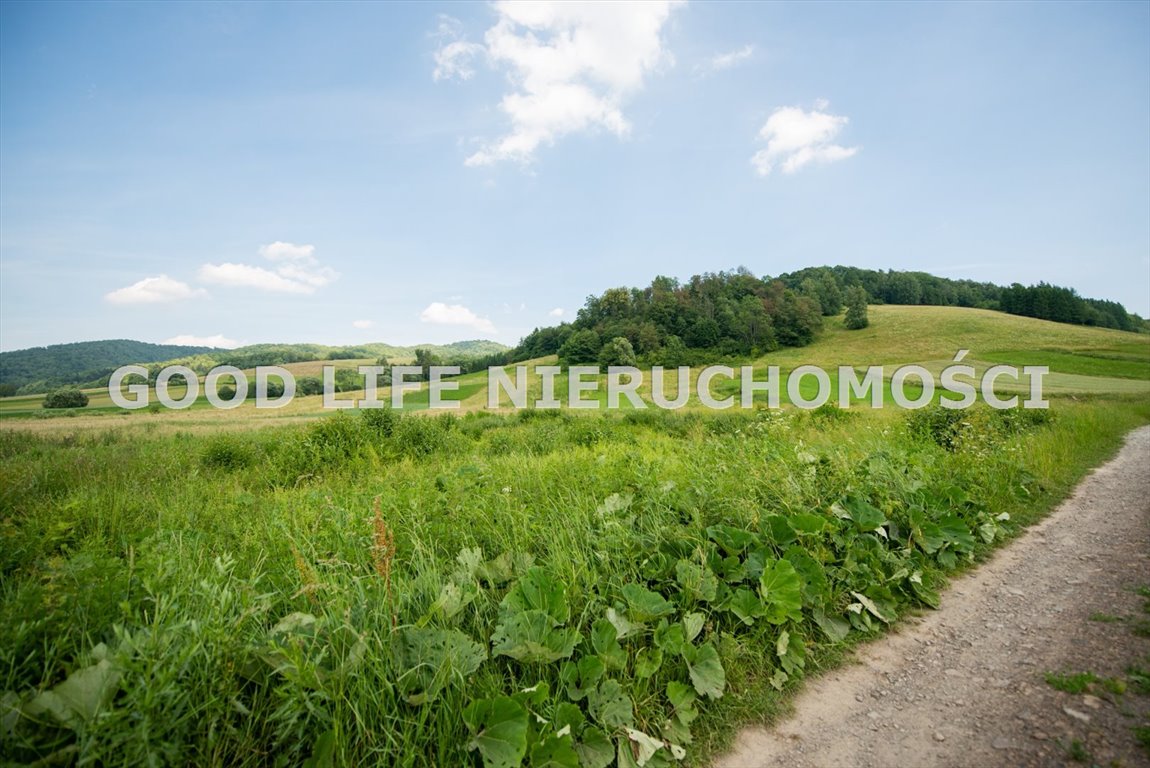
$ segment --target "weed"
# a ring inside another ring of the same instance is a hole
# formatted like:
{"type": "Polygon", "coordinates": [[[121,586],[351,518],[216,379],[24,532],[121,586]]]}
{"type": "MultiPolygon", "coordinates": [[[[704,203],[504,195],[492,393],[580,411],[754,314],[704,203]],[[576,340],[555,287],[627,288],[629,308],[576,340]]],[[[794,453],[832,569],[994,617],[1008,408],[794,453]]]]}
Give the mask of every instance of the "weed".
{"type": "Polygon", "coordinates": [[[1069,757],[1074,761],[1084,763],[1090,761],[1091,755],[1082,741],[1078,739],[1073,739],[1067,749],[1069,757]]]}
{"type": "Polygon", "coordinates": [[[1080,694],[1089,690],[1091,684],[1098,682],[1099,678],[1091,672],[1073,673],[1062,675],[1048,672],[1045,676],[1047,684],[1059,691],[1072,694],[1080,694]]]}
{"type": "Polygon", "coordinates": [[[1117,616],[1101,612],[1095,612],[1089,618],[1089,620],[1104,623],[1116,623],[1126,621],[1126,617],[1117,616]]]}

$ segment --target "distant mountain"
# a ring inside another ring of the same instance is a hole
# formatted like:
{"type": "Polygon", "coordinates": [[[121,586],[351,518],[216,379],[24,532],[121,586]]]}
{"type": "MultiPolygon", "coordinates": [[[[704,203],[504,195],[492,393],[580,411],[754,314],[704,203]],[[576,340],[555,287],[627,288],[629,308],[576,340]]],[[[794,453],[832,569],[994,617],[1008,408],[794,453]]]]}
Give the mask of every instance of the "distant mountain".
{"type": "Polygon", "coordinates": [[[196,346],[160,345],[128,340],[113,340],[64,344],[0,353],[0,396],[45,392],[63,385],[101,385],[120,366],[131,364],[158,364],[178,362],[202,373],[217,365],[234,365],[241,368],[318,360],[381,358],[411,358],[417,349],[428,349],[443,360],[456,360],[485,357],[507,352],[507,346],[489,340],[466,340],[444,345],[429,344],[409,346],[400,346],[378,343],[342,347],[313,344],[257,344],[230,350],[196,346]]]}
{"type": "Polygon", "coordinates": [[[168,359],[218,351],[209,347],[154,344],[130,340],[110,340],[61,344],[0,353],[0,395],[12,395],[18,390],[41,392],[58,386],[96,380],[107,376],[121,365],[136,363],[151,363],[168,359]]]}

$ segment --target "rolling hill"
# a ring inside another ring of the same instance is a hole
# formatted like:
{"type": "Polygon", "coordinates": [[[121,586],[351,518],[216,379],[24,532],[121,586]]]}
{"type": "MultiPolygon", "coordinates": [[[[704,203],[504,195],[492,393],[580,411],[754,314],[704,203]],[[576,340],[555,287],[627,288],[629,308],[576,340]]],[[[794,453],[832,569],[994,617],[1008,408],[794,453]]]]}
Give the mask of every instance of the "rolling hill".
{"type": "Polygon", "coordinates": [[[489,340],[466,340],[444,345],[401,346],[379,343],[342,347],[313,344],[256,344],[230,350],[193,346],[164,345],[128,340],[110,340],[64,344],[0,353],[0,396],[42,393],[63,385],[91,386],[102,383],[117,368],[124,365],[162,363],[193,358],[205,369],[221,364],[230,364],[245,368],[258,365],[342,359],[377,358],[412,358],[418,348],[428,349],[444,359],[474,358],[500,353],[509,349],[503,345],[489,340]]]}

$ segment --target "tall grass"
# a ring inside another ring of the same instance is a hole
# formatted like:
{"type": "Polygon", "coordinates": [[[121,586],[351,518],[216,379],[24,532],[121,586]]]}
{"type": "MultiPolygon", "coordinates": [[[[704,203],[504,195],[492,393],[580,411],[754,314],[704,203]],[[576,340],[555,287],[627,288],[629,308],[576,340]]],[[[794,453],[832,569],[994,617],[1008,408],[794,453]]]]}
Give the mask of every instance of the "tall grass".
{"type": "MultiPolygon", "coordinates": [[[[921,570],[927,592],[991,545],[983,540],[953,563],[895,543],[913,510],[970,521],[971,530],[1003,512],[1012,516],[994,541],[1034,518],[1116,447],[1125,431],[1150,419],[1150,406],[1141,400],[1058,401],[1049,423],[1019,423],[991,412],[971,412],[956,442],[894,412],[631,413],[585,416],[560,413],[423,418],[378,412],[363,416],[340,414],[309,425],[213,435],[82,433],[68,438],[0,430],[0,753],[17,762],[47,759],[83,764],[207,765],[330,764],[456,765],[482,762],[463,715],[469,704],[546,683],[549,698],[524,705],[554,720],[564,699],[560,663],[523,662],[493,654],[492,633],[508,612],[506,596],[537,566],[561,587],[579,643],[572,658],[612,653],[592,646],[591,631],[631,584],[663,591],[679,613],[705,616],[697,642],[715,646],[726,673],[727,695],[702,705],[689,755],[701,757],[720,744],[739,720],[776,709],[803,673],[783,675],[775,649],[783,627],[807,649],[807,670],[832,661],[842,647],[816,629],[805,601],[801,621],[739,623],[718,602],[676,591],[676,562],[716,565],[712,528],[723,525],[762,537],[768,556],[782,558],[792,545],[775,537],[780,521],[813,512],[832,529],[854,498],[888,518],[891,543],[848,529],[801,539],[829,576],[826,609],[843,610],[867,574],[848,572],[855,553],[835,536],[860,549],[857,561],[894,579],[896,561],[921,570]],[[485,661],[464,663],[461,637],[481,648],[485,661]]],[[[649,628],[622,645],[623,665],[614,670],[633,706],[633,728],[669,740],[667,683],[687,680],[688,662],[670,656],[648,677],[636,671],[653,635],[649,628]]],[[[891,614],[916,603],[907,583],[893,581],[873,594],[891,614]]],[[[879,632],[881,622],[858,619],[850,638],[879,632]]],[[[598,722],[625,754],[627,729],[598,722]]]]}

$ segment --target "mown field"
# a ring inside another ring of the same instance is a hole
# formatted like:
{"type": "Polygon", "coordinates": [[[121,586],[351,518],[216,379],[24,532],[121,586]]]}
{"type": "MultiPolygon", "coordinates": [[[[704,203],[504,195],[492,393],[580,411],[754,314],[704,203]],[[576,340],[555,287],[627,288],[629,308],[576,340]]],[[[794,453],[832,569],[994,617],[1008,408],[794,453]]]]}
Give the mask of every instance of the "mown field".
{"type": "Polygon", "coordinates": [[[1053,393],[1050,411],[820,410],[556,412],[401,414],[386,410],[327,414],[298,402],[279,415],[211,411],[47,418],[10,417],[0,430],[0,757],[16,763],[194,765],[657,765],[705,763],[740,723],[776,716],[804,677],[836,663],[850,645],[878,635],[904,614],[936,606],[948,574],[969,565],[1038,517],[1118,446],[1125,431],[1150,420],[1147,390],[1108,389],[1108,381],[1146,383],[1147,344],[1139,337],[1008,317],[1018,328],[989,329],[1002,316],[929,308],[974,325],[933,342],[918,337],[946,323],[899,307],[871,308],[874,328],[856,335],[831,328],[815,346],[774,355],[762,364],[890,364],[949,359],[960,346],[984,364],[1013,351],[1056,351],[1067,376],[1090,378],[1084,387],[1053,393]]]}

